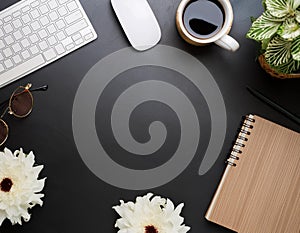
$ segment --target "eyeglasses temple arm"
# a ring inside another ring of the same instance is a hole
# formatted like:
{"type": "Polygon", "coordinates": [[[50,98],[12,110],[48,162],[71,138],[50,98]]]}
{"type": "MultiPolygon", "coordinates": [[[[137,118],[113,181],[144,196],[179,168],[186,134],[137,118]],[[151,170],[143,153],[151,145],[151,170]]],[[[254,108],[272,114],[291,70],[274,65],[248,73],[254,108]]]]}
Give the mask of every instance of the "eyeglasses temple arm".
{"type": "Polygon", "coordinates": [[[30,89],[31,92],[36,91],[46,91],[48,89],[48,85],[46,85],[32,89],[30,89]]]}
{"type": "MultiPolygon", "coordinates": [[[[31,89],[30,90],[31,92],[38,91],[46,91],[48,89],[48,85],[45,85],[43,86],[31,89]]],[[[0,107],[1,106],[9,101],[9,98],[0,103],[0,107]]]]}
{"type": "Polygon", "coordinates": [[[7,107],[0,117],[1,118],[5,117],[4,116],[7,112],[9,108],[10,107],[7,107]]]}

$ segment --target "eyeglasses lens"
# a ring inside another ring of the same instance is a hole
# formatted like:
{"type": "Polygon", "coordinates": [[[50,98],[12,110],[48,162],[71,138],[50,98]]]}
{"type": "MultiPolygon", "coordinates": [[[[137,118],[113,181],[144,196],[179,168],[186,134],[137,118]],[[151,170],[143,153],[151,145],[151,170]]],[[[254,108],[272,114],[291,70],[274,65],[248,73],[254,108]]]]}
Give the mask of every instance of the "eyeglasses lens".
{"type": "Polygon", "coordinates": [[[8,128],[4,121],[0,119],[0,145],[2,145],[6,139],[8,135],[8,128]]]}
{"type": "Polygon", "coordinates": [[[33,101],[31,93],[26,89],[24,88],[18,88],[14,93],[11,98],[10,104],[10,108],[13,113],[18,116],[22,117],[27,115],[31,112],[33,104],[33,101]]]}

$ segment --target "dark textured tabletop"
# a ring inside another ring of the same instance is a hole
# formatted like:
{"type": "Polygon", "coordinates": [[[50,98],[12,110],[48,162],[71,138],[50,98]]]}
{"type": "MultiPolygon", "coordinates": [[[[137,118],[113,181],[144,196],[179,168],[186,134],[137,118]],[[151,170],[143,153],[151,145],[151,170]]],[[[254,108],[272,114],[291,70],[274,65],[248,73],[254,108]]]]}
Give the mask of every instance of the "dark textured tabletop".
{"type": "MultiPolygon", "coordinates": [[[[133,85],[143,81],[154,80],[173,85],[187,97],[193,105],[201,127],[201,134],[198,148],[192,160],[179,175],[162,185],[138,190],[122,188],[109,184],[89,170],[78,151],[73,134],[72,123],[73,104],[78,89],[87,72],[99,61],[115,52],[130,46],[115,16],[109,0],[80,0],[98,34],[98,39],[61,59],[5,87],[0,90],[0,100],[7,98],[16,87],[31,82],[34,86],[49,85],[48,92],[34,93],[34,110],[26,119],[19,119],[6,115],[5,120],[10,128],[9,138],[2,148],[7,147],[13,150],[23,147],[25,152],[34,151],[37,164],[43,164],[44,168],[40,176],[46,178],[44,204],[42,208],[37,206],[30,210],[32,217],[28,223],[13,226],[6,220],[0,228],[0,233],[63,233],[67,232],[78,233],[118,232],[113,226],[118,216],[111,207],[118,204],[120,199],[127,201],[134,200],[136,196],[151,192],[157,195],[170,198],[175,204],[186,203],[182,213],[185,218],[185,224],[191,227],[190,233],[232,232],[207,221],[204,216],[225,167],[224,162],[227,158],[239,127],[242,116],[252,112],[299,132],[300,127],[254,97],[246,90],[246,86],[251,86],[294,113],[300,115],[300,80],[278,80],[270,77],[261,69],[256,60],[258,46],[244,36],[251,25],[250,16],[258,17],[263,11],[260,0],[231,0],[235,18],[230,34],[240,42],[240,49],[234,53],[226,51],[215,45],[196,47],[188,44],[179,37],[175,24],[175,13],[180,0],[148,0],[156,16],[162,31],[162,37],[159,44],[176,48],[193,56],[206,67],[217,84],[225,102],[227,121],[225,139],[217,160],[208,172],[200,176],[198,171],[210,140],[212,127],[210,123],[212,119],[204,96],[199,89],[181,73],[161,66],[149,65],[138,66],[119,73],[105,88],[98,101],[95,114],[95,124],[98,137],[107,154],[118,164],[131,169],[142,170],[154,168],[167,162],[178,148],[181,138],[181,117],[176,114],[175,110],[163,103],[155,100],[147,101],[132,111],[129,121],[130,132],[137,142],[142,143],[149,141],[148,129],[152,122],[159,121],[164,124],[167,133],[165,142],[158,150],[146,157],[126,150],[120,146],[114,136],[110,120],[111,108],[122,93],[133,85]]],[[[12,0],[0,0],[0,8],[3,9],[16,2],[12,0]]],[[[156,92],[155,88],[149,86],[148,92],[156,92]]],[[[90,125],[87,121],[86,128],[90,125]]]]}

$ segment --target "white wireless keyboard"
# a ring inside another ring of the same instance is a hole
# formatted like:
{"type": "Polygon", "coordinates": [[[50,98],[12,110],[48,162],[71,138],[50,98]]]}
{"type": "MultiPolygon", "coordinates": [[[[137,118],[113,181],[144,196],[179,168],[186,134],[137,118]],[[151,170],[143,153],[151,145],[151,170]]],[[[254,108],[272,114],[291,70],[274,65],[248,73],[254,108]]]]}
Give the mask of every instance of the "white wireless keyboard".
{"type": "Polygon", "coordinates": [[[54,61],[96,39],[97,35],[82,7],[79,0],[23,0],[15,4],[0,12],[0,88],[54,61]]]}

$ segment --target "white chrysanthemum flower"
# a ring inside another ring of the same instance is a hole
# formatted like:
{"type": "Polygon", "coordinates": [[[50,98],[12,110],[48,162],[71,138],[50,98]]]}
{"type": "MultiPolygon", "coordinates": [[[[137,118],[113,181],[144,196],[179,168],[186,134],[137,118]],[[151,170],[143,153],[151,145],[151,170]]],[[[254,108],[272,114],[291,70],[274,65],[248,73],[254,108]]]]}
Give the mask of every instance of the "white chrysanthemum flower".
{"type": "Polygon", "coordinates": [[[136,198],[136,203],[130,202],[125,203],[121,200],[119,206],[114,206],[113,209],[122,217],[116,221],[115,227],[117,227],[120,229],[117,233],[185,233],[190,230],[190,227],[183,225],[184,219],[180,214],[184,204],[182,203],[175,208],[171,200],[162,198],[158,196],[154,196],[150,193],[144,196],[136,198]]]}
{"type": "Polygon", "coordinates": [[[35,158],[33,153],[31,151],[28,155],[24,154],[22,149],[16,150],[13,154],[9,149],[5,148],[3,152],[0,152],[0,226],[6,218],[10,220],[13,225],[17,223],[22,224],[22,217],[27,222],[31,218],[27,208],[31,208],[37,204],[42,206],[43,202],[41,199],[44,195],[40,193],[44,187],[45,179],[38,180],[38,176],[43,167],[43,166],[34,166],[35,158]]]}

